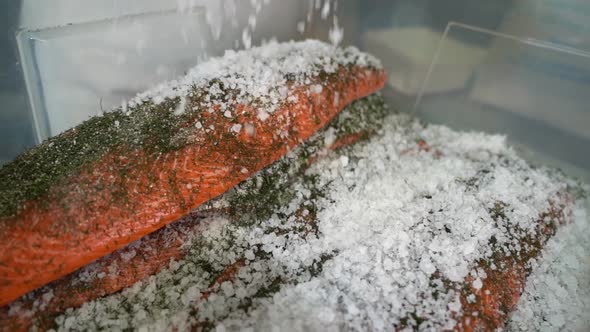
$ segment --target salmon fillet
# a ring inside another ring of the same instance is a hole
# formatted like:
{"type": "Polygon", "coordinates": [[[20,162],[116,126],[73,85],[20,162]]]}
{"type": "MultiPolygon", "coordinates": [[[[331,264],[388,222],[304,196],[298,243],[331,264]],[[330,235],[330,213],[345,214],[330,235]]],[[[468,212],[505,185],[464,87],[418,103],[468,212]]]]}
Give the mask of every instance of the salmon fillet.
{"type": "Polygon", "coordinates": [[[43,143],[0,169],[0,232],[4,240],[0,244],[0,305],[6,304],[27,292],[51,282],[180,218],[205,202],[221,194],[273,162],[321,128],[350,102],[379,90],[384,84],[386,77],[377,60],[353,48],[340,49],[315,41],[269,45],[237,53],[233,52],[197,67],[181,81],[161,86],[114,111],[93,119],[43,143]]]}
{"type": "MultiPolygon", "coordinates": [[[[308,140],[291,152],[294,155],[286,156],[218,198],[208,202],[182,219],[172,223],[82,268],[71,274],[23,296],[0,309],[0,326],[11,331],[25,331],[34,326],[43,330],[53,327],[53,319],[67,309],[79,307],[86,302],[114,293],[154,274],[169,266],[171,261],[180,260],[186,255],[193,240],[218,217],[230,217],[236,222],[243,222],[249,214],[253,218],[267,217],[278,207],[269,200],[287,190],[288,186],[312,163],[320,157],[328,150],[336,150],[367,138],[378,130],[386,114],[381,98],[375,96],[356,102],[346,108],[345,112],[308,140]],[[258,188],[257,183],[266,176],[278,176],[285,178],[282,182],[271,181],[272,192],[265,192],[264,188],[258,188]],[[326,137],[334,130],[335,139],[326,146],[326,137]],[[205,219],[209,220],[207,225],[200,222],[205,219]],[[369,103],[369,107],[361,106],[369,103]],[[251,200],[245,198],[252,195],[251,200]]],[[[222,272],[211,284],[211,292],[224,281],[230,280],[241,264],[233,264],[222,272]]]]}

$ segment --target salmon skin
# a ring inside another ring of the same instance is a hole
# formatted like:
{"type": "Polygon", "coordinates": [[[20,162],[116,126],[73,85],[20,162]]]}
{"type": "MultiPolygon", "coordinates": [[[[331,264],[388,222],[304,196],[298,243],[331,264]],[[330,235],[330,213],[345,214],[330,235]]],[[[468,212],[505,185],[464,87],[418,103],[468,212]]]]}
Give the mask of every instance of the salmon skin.
{"type": "Polygon", "coordinates": [[[4,305],[24,294],[59,278],[148,234],[180,218],[205,202],[221,194],[273,162],[321,128],[348,104],[383,87],[387,76],[376,59],[353,48],[341,49],[316,41],[273,43],[246,51],[230,53],[196,67],[183,79],[160,86],[138,97],[114,111],[92,119],[32,149],[0,169],[0,235],[0,305],[4,305]]]}
{"type": "Polygon", "coordinates": [[[190,249],[191,242],[200,237],[203,230],[220,220],[229,218],[236,223],[267,217],[279,209],[275,197],[288,193],[292,184],[310,165],[328,150],[336,150],[368,138],[380,128],[383,120],[390,112],[384,105],[382,97],[373,95],[355,102],[349,106],[323,129],[285,156],[216,199],[208,202],[182,219],[174,222],[86,266],[69,275],[25,295],[8,305],[0,309],[0,325],[8,331],[26,331],[33,326],[45,330],[53,327],[55,317],[69,308],[76,308],[87,302],[116,292],[128,287],[168,267],[172,260],[182,260],[190,249]],[[334,141],[326,146],[327,133],[334,133],[334,141]],[[272,191],[256,185],[265,179],[272,191]],[[285,181],[277,181],[278,177],[285,181]]]}

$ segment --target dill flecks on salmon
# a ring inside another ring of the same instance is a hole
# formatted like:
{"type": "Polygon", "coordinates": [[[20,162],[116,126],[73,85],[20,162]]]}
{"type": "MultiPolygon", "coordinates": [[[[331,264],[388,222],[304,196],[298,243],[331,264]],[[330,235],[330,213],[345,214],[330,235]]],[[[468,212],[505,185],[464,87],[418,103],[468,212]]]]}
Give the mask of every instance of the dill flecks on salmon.
{"type": "Polygon", "coordinates": [[[0,230],[3,240],[0,244],[0,306],[27,292],[65,275],[185,215],[203,203],[221,194],[279,158],[321,128],[350,102],[373,93],[384,85],[386,76],[376,59],[353,48],[341,49],[316,41],[273,43],[246,51],[232,52],[196,67],[180,80],[165,84],[137,97],[117,110],[92,119],[34,148],[0,169],[0,230]]]}

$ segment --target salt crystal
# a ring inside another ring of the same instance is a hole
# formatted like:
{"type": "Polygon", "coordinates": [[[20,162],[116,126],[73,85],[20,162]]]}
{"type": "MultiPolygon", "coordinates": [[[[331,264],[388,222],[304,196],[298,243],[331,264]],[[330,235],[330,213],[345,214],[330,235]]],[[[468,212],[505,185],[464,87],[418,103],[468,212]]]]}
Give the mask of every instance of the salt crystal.
{"type": "Polygon", "coordinates": [[[136,251],[134,250],[129,250],[131,251],[126,251],[122,253],[121,252],[121,257],[122,257],[124,262],[128,262],[136,256],[136,251]]]}
{"type": "Polygon", "coordinates": [[[231,127],[231,131],[237,134],[241,131],[242,127],[242,125],[240,124],[235,124],[231,127]]]}
{"type": "Polygon", "coordinates": [[[251,261],[255,259],[255,256],[252,250],[247,250],[245,253],[245,258],[251,261]]]}
{"type": "Polygon", "coordinates": [[[459,298],[457,296],[454,301],[449,303],[448,306],[449,310],[453,311],[454,312],[460,312],[460,311],[462,307],[461,303],[459,298]]]}
{"type": "Polygon", "coordinates": [[[481,289],[483,286],[483,284],[480,278],[478,278],[476,279],[472,282],[473,289],[474,288],[477,290],[481,289]]]}
{"type": "Polygon", "coordinates": [[[216,324],[215,331],[218,332],[225,332],[226,330],[225,326],[223,326],[225,325],[221,323],[217,325],[216,324]]]}
{"type": "Polygon", "coordinates": [[[261,110],[259,111],[258,112],[258,119],[259,119],[264,122],[265,121],[271,116],[266,112],[267,111],[261,110]]]}
{"type": "Polygon", "coordinates": [[[434,265],[432,263],[429,257],[423,257],[420,262],[420,268],[425,274],[429,276],[436,271],[436,269],[434,265]]]}
{"type": "Polygon", "coordinates": [[[328,147],[332,145],[336,140],[337,136],[336,138],[335,130],[332,128],[328,128],[324,135],[324,146],[328,147]]]}
{"type": "Polygon", "coordinates": [[[248,28],[245,28],[242,33],[242,41],[245,48],[246,49],[250,49],[251,47],[251,36],[249,31],[248,28]]]}
{"type": "Polygon", "coordinates": [[[336,107],[338,106],[340,101],[339,98],[339,92],[335,92],[334,94],[333,101],[333,106],[336,107]]]}
{"type": "Polygon", "coordinates": [[[349,161],[348,157],[346,156],[341,156],[340,158],[340,162],[343,167],[346,167],[348,165],[349,161]]]}
{"type": "Polygon", "coordinates": [[[316,94],[320,94],[323,90],[323,86],[319,84],[314,84],[316,85],[312,85],[311,88],[312,93],[316,94]]]}

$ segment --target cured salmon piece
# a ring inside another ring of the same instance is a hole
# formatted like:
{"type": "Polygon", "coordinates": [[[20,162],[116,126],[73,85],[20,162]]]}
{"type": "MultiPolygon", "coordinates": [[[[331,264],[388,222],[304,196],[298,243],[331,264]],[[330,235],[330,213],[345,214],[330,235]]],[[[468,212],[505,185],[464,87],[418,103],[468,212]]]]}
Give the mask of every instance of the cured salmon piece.
{"type": "MultiPolygon", "coordinates": [[[[100,259],[81,269],[46,286],[29,293],[8,305],[0,309],[0,325],[11,331],[25,331],[34,326],[43,330],[51,328],[55,317],[69,308],[76,308],[88,301],[114,293],[156,273],[169,266],[170,260],[181,260],[186,254],[192,240],[199,236],[203,228],[208,226],[218,217],[229,217],[238,222],[249,214],[257,214],[251,218],[267,217],[260,213],[260,208],[273,209],[265,200],[274,193],[261,194],[258,190],[252,193],[259,206],[252,206],[242,198],[249,193],[233,189],[216,199],[205,204],[182,219],[172,223],[100,259]],[[200,222],[207,218],[205,225],[200,222]]],[[[293,151],[291,156],[285,156],[268,168],[240,185],[240,187],[254,187],[258,180],[266,174],[279,174],[292,179],[273,186],[276,192],[284,191],[286,187],[326,150],[336,150],[366,138],[376,132],[386,114],[381,106],[382,101],[377,95],[354,103],[347,107],[345,112],[326,127],[293,151]],[[331,131],[336,131],[334,141],[326,142],[326,138],[331,131]],[[360,107],[370,102],[371,107],[360,107]]],[[[222,282],[231,278],[241,265],[235,264],[217,277],[211,285],[212,290],[222,282]]]]}
{"type": "Polygon", "coordinates": [[[161,86],[114,111],[92,119],[34,148],[0,169],[0,230],[3,240],[0,244],[0,305],[4,305],[24,294],[59,278],[148,234],[186,215],[195,208],[226,191],[276,160],[324,126],[350,102],[379,90],[385,83],[386,75],[375,58],[351,48],[340,49],[315,41],[269,45],[241,52],[232,52],[197,67],[180,81],[161,86]]]}
{"type": "MultiPolygon", "coordinates": [[[[494,331],[504,329],[510,315],[514,311],[526,284],[526,280],[531,272],[529,261],[539,257],[546,243],[557,231],[558,227],[573,222],[573,217],[571,213],[575,200],[571,193],[564,192],[557,195],[555,199],[550,199],[550,208],[537,218],[535,231],[524,237],[518,235],[525,232],[514,225],[509,233],[511,243],[518,243],[520,248],[507,252],[501,247],[491,243],[494,253],[489,259],[482,259],[476,264],[486,278],[479,285],[475,286],[476,277],[470,275],[461,283],[454,283],[447,281],[447,287],[460,290],[460,301],[463,309],[461,315],[454,315],[458,322],[453,330],[466,332],[479,331],[494,331]]],[[[445,158],[441,152],[432,148],[425,140],[418,140],[416,148],[403,151],[403,153],[415,153],[420,151],[432,154],[437,158],[445,158]]],[[[505,205],[498,201],[490,211],[491,218],[499,224],[505,217],[505,205]]]]}
{"type": "MultiPolygon", "coordinates": [[[[534,235],[527,236],[519,241],[523,244],[524,249],[508,253],[502,251],[498,249],[492,260],[479,262],[478,266],[486,274],[486,279],[481,283],[481,287],[473,287],[475,279],[471,276],[467,277],[461,293],[461,303],[464,309],[463,314],[454,330],[461,331],[484,331],[504,329],[510,314],[514,311],[526,284],[527,278],[531,272],[529,260],[538,258],[547,241],[556,233],[558,227],[572,222],[571,208],[576,200],[568,193],[562,193],[558,200],[552,201],[550,209],[540,216],[537,222],[537,228],[538,232],[534,235]]],[[[497,204],[494,213],[495,218],[501,218],[503,205],[497,204]]]]}

